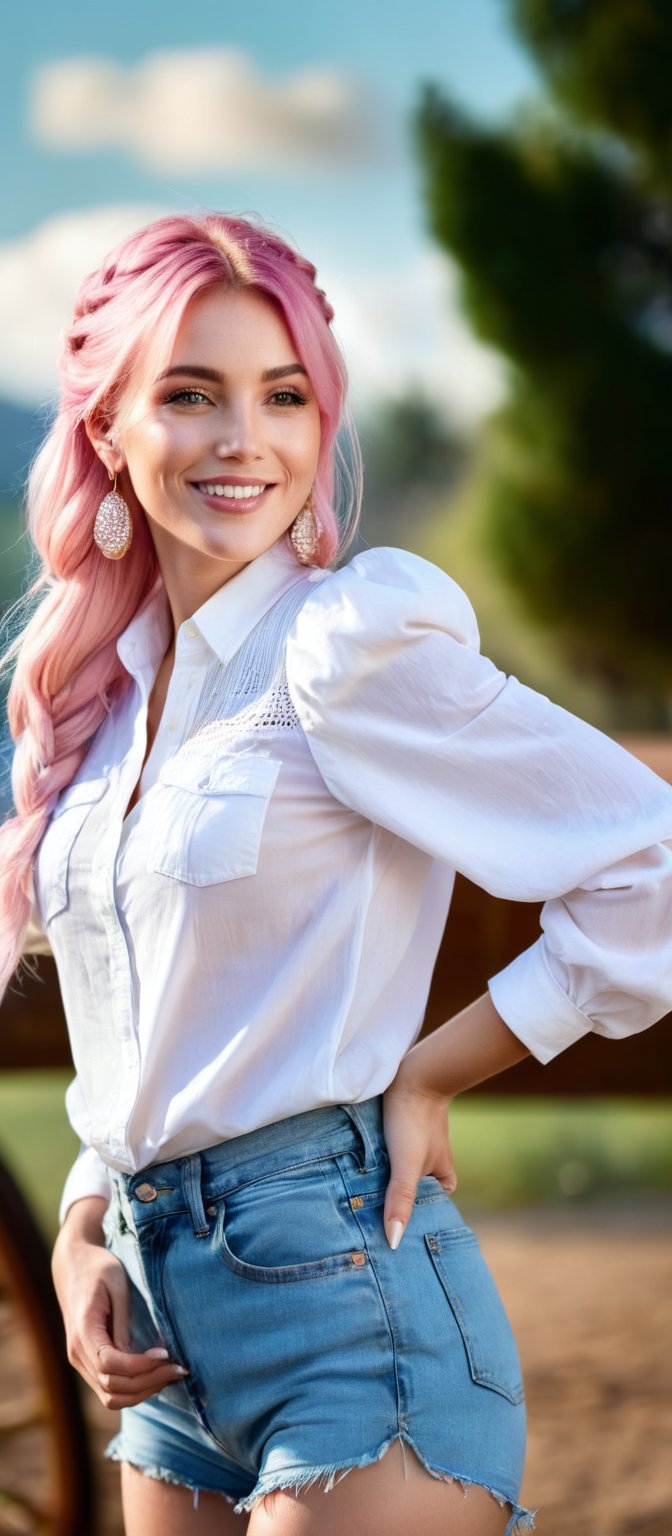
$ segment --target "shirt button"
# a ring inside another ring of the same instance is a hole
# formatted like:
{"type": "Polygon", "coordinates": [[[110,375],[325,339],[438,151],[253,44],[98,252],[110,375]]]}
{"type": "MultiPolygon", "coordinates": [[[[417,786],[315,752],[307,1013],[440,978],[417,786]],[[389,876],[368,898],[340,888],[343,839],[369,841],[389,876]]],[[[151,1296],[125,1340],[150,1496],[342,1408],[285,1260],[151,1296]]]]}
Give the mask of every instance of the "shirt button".
{"type": "Polygon", "coordinates": [[[157,1191],[155,1187],[148,1183],[141,1183],[136,1187],[135,1192],[137,1199],[144,1203],[148,1203],[154,1201],[157,1197],[157,1191]]]}
{"type": "Polygon", "coordinates": [[[184,625],[184,631],[185,635],[189,638],[194,638],[198,633],[196,624],[189,622],[184,625]]]}
{"type": "Polygon", "coordinates": [[[177,722],[175,719],[171,719],[168,723],[167,729],[170,733],[174,733],[177,728],[177,722]]]}

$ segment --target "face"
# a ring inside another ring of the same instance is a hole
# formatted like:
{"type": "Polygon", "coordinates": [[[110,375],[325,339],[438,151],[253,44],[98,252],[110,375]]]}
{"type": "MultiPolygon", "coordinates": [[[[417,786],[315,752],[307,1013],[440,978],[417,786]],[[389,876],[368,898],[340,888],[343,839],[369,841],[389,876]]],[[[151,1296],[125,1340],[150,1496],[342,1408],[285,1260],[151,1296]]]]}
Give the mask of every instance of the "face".
{"type": "Polygon", "coordinates": [[[128,482],[146,517],[169,592],[181,583],[195,589],[188,607],[201,600],[274,543],[287,530],[305,502],[314,483],[320,444],[320,422],[317,398],[279,310],[271,300],[253,290],[229,290],[220,286],[205,291],[188,305],[164,373],[144,384],[116,441],[125,466],[120,488],[124,493],[128,482]]]}

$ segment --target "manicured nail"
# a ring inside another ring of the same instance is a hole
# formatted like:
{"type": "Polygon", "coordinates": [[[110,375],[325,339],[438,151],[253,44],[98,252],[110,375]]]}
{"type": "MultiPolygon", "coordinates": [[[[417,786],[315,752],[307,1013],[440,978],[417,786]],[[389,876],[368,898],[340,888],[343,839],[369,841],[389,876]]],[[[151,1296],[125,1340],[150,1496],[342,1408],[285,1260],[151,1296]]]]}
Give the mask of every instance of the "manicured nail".
{"type": "Polygon", "coordinates": [[[388,1235],[389,1245],[393,1251],[398,1247],[404,1228],[403,1224],[400,1220],[396,1219],[390,1223],[388,1235]]]}
{"type": "Polygon", "coordinates": [[[152,1348],[146,1351],[146,1355],[150,1358],[161,1360],[169,1360],[169,1352],[165,1348],[155,1347],[157,1348],[152,1348]]]}
{"type": "Polygon", "coordinates": [[[186,1376],[188,1373],[188,1369],[180,1365],[178,1365],[173,1367],[176,1375],[181,1376],[186,1376]]]}

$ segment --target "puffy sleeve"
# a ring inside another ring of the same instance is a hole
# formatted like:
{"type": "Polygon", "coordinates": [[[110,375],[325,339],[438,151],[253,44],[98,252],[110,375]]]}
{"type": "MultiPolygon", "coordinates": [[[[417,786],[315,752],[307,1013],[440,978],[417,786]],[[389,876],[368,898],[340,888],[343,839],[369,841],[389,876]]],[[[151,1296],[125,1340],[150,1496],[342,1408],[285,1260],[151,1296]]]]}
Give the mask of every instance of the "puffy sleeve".
{"type": "Polygon", "coordinates": [[[541,938],[488,983],[496,1009],[533,1054],[545,1063],[590,1029],[615,1038],[644,1029],[672,1008],[672,817],[672,788],[607,736],[503,672],[480,654],[477,624],[468,598],[444,572],[418,557],[391,548],[368,551],[317,584],[294,622],[287,648],[287,680],[315,762],[330,792],[344,804],[451,866],[494,895],[517,901],[543,901],[541,938]]]}
{"type": "Polygon", "coordinates": [[[59,1208],[59,1223],[63,1223],[71,1205],[80,1199],[89,1196],[98,1196],[109,1200],[111,1193],[111,1186],[107,1167],[94,1147],[81,1144],[79,1153],[66,1179],[59,1208]]]}

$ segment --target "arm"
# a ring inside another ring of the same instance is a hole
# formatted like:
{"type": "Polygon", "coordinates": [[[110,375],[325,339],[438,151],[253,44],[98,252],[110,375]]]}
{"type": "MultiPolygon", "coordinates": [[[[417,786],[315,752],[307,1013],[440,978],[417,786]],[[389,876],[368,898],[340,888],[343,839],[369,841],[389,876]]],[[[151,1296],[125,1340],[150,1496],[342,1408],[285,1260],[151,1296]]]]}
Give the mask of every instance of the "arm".
{"type": "Polygon", "coordinates": [[[433,1174],[451,1194],[457,1185],[447,1133],[447,1109],[454,1096],[525,1058],[530,1053],[497,1012],[487,992],[423,1040],[416,1043],[402,1059],[395,1078],[383,1096],[384,1130],[391,1168],[384,1209],[384,1228],[391,1246],[396,1248],[411,1214],[419,1177],[433,1174]]]}
{"type": "Polygon", "coordinates": [[[52,1275],[64,1322],[69,1360],[107,1408],[115,1410],[140,1403],[185,1372],[169,1361],[166,1349],[157,1348],[134,1354],[129,1345],[129,1288],[126,1273],[120,1261],[106,1248],[102,1224],[109,1201],[109,1182],[104,1164],[93,1148],[83,1148],[67,1180],[61,1204],[61,1227],[52,1253],[52,1275]]]}
{"type": "Polygon", "coordinates": [[[603,734],[498,669],[478,652],[478,632],[469,601],[441,571],[403,552],[373,549],[316,587],[295,622],[287,647],[287,680],[315,762],[334,797],[502,899],[543,902],[540,939],[489,982],[490,1001],[481,999],[408,1054],[387,1094],[394,1105],[412,1069],[422,1065],[421,1090],[411,1096],[427,1105],[439,1089],[422,1154],[403,1169],[407,1188],[424,1171],[450,1182],[453,1172],[444,1111],[449,1097],[529,1053],[546,1063],[591,1029],[615,1039],[649,1027],[672,1007],[672,791],[661,779],[603,734]]]}

